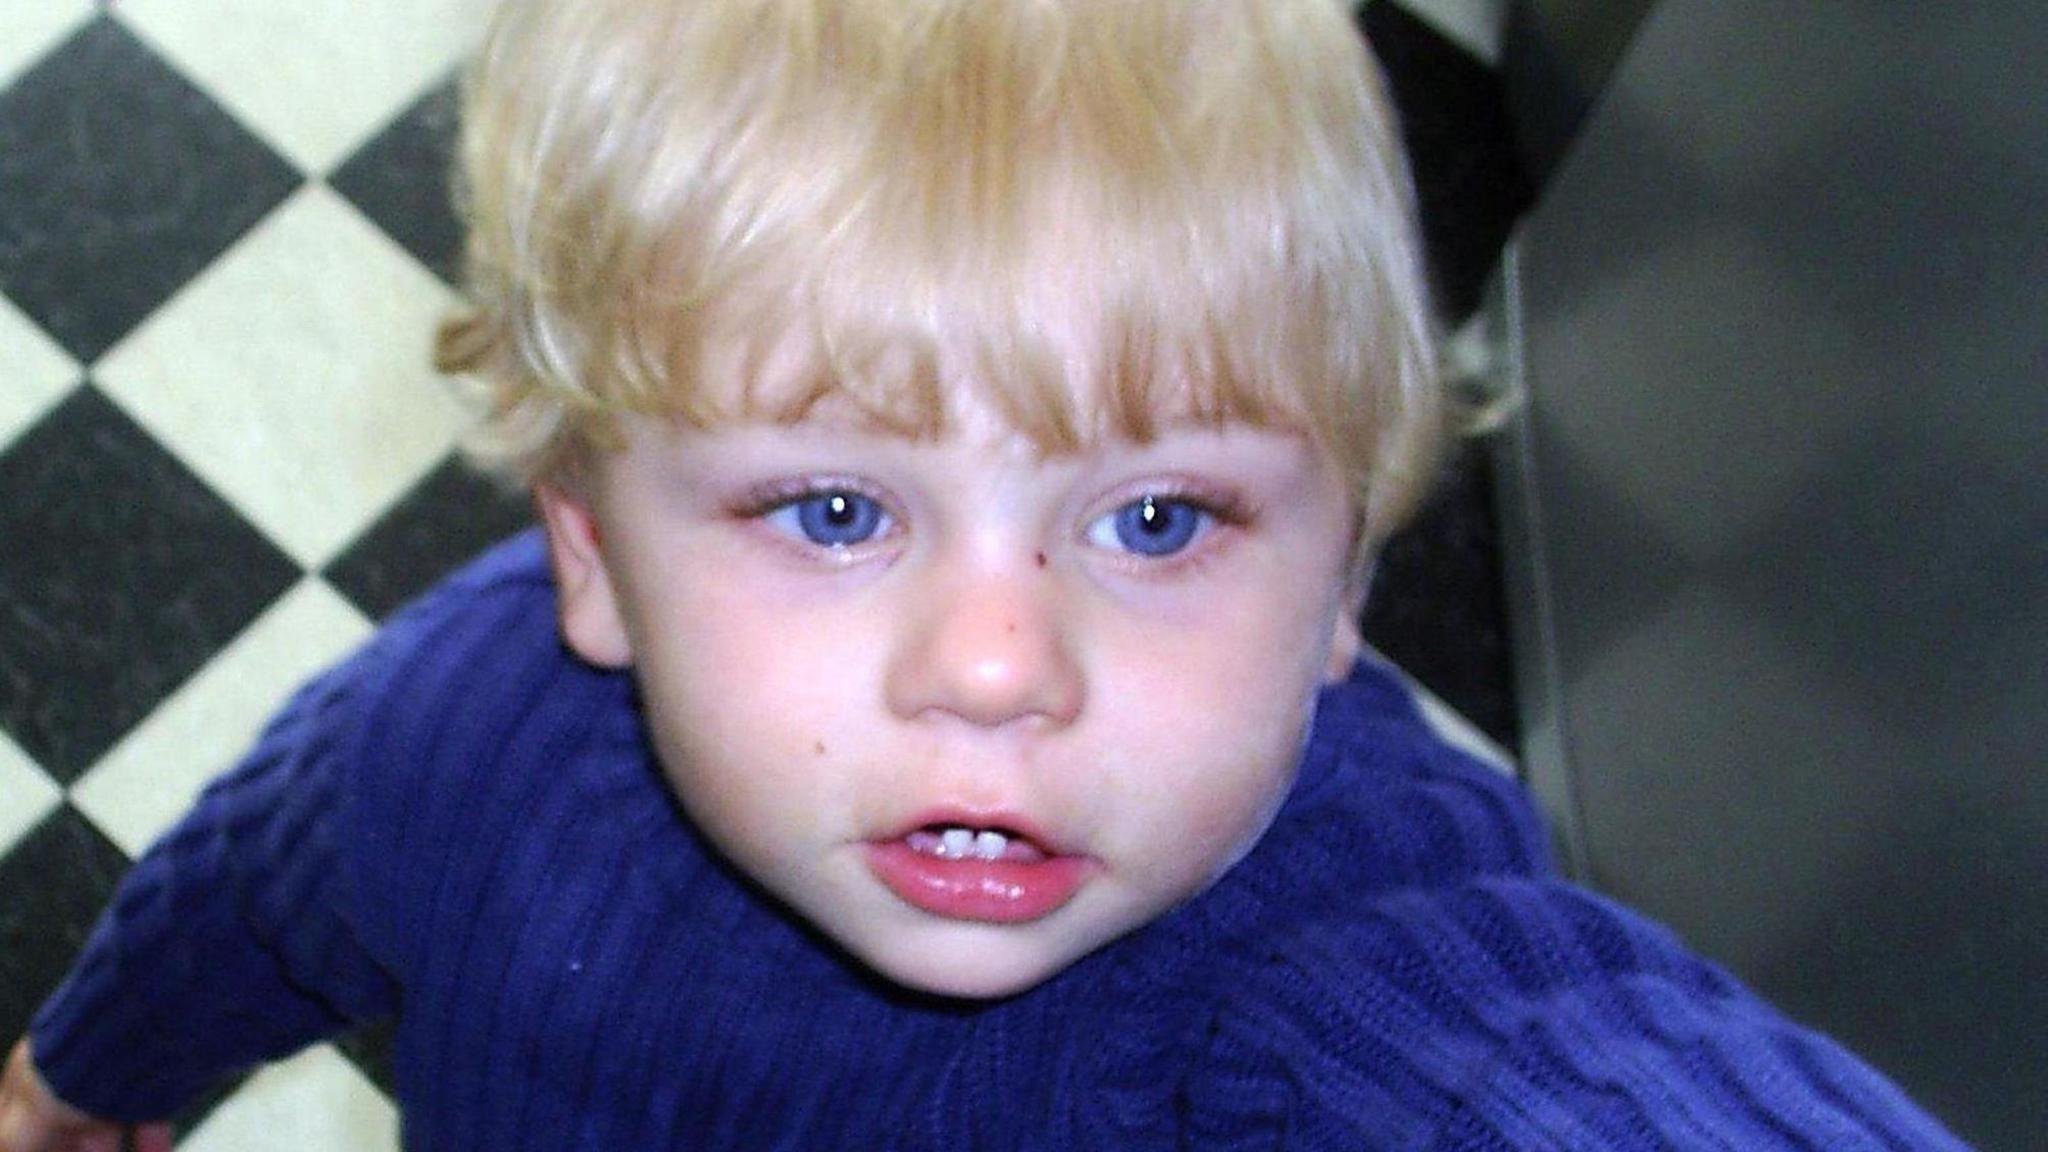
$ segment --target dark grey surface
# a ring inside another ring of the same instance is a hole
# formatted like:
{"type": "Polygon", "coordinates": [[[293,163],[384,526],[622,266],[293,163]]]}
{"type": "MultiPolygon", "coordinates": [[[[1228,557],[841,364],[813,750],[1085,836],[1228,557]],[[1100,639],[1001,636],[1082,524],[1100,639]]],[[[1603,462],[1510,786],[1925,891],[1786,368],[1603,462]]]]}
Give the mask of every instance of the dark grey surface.
{"type": "Polygon", "coordinates": [[[2048,26],[2036,5],[1786,5],[1757,0],[1664,0],[1650,16],[1523,234],[1518,273],[1529,411],[1507,456],[1529,565],[1515,571],[1529,767],[1594,882],[1668,921],[1799,1017],[1835,1033],[1985,1149],[2038,1149],[2048,1128],[2048,634],[2048,114],[2048,26]]]}

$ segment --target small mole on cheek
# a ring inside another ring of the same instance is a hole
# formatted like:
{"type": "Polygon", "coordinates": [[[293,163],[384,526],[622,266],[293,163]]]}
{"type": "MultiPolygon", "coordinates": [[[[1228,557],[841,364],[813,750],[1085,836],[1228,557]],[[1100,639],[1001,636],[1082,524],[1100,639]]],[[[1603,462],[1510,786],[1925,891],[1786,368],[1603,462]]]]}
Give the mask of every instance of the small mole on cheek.
{"type": "Polygon", "coordinates": [[[1042,569],[1048,567],[1048,556],[1042,551],[1035,553],[1035,560],[1037,567],[1042,569]]]}
{"type": "Polygon", "coordinates": [[[824,742],[818,741],[814,743],[814,754],[821,757],[827,754],[827,748],[824,742]]]}

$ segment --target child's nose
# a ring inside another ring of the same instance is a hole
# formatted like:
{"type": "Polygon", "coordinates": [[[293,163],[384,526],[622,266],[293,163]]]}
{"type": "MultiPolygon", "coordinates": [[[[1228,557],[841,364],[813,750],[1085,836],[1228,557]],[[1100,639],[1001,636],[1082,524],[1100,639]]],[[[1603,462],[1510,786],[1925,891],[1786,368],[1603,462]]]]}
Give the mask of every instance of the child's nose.
{"type": "Polygon", "coordinates": [[[892,711],[903,717],[951,716],[978,726],[995,727],[1029,719],[1058,726],[1072,722],[1079,714],[1085,693],[1084,678],[1070,648],[1056,582],[1037,567],[1007,573],[965,573],[915,589],[891,662],[886,689],[892,711]]]}

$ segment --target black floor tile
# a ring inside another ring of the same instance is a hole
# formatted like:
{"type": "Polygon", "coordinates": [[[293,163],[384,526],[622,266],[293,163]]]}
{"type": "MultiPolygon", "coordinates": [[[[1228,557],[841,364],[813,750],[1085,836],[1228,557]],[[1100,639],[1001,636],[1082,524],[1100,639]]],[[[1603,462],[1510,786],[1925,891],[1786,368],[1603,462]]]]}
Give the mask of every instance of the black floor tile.
{"type": "Polygon", "coordinates": [[[0,860],[0,1043],[9,1045],[24,1032],[37,1007],[56,988],[129,863],[124,853],[68,805],[59,807],[0,860]]]}
{"type": "Polygon", "coordinates": [[[179,1144],[210,1117],[216,1110],[245,1085],[255,1073],[251,1072],[232,1079],[203,1094],[172,1118],[174,1144],[179,1144]]]}
{"type": "Polygon", "coordinates": [[[1533,191],[1518,159],[1502,81],[1496,71],[1395,2],[1368,3],[1361,16],[1367,38],[1386,71],[1413,167],[1430,276],[1440,312],[1453,322],[1475,312],[1513,226],[1533,200],[1533,191]]]}
{"type": "Polygon", "coordinates": [[[298,568],[89,385],[55,408],[0,455],[0,632],[0,727],[57,779],[68,784],[300,576],[298,568]]]}
{"type": "Polygon", "coordinates": [[[326,568],[325,577],[370,617],[380,619],[489,545],[532,524],[530,504],[476,473],[459,459],[449,459],[420,482],[409,495],[326,568]]]}
{"type": "Polygon", "coordinates": [[[463,231],[454,213],[450,179],[450,165],[456,134],[458,113],[457,84],[452,77],[429,92],[342,165],[329,178],[330,185],[450,285],[459,283],[463,231]]]}
{"type": "Polygon", "coordinates": [[[0,289],[80,360],[90,363],[265,215],[301,182],[298,173],[113,21],[102,15],[0,93],[0,289]]]}
{"type": "Polygon", "coordinates": [[[1519,740],[1491,468],[1484,453],[1472,447],[1455,460],[1420,517],[1385,545],[1374,577],[1363,624],[1366,639],[1505,748],[1515,750],[1519,740]]]}
{"type": "Polygon", "coordinates": [[[396,1025],[395,1019],[366,1027],[339,1038],[335,1046],[355,1067],[388,1096],[397,1095],[393,1066],[396,1025]]]}

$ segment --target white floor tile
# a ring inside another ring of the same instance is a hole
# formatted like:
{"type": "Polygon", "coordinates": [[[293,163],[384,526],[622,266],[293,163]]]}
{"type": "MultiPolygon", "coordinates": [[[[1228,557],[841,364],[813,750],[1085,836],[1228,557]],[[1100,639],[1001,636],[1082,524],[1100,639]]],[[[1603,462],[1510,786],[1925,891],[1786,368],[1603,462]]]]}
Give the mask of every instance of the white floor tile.
{"type": "Polygon", "coordinates": [[[71,803],[132,857],[136,856],[188,808],[204,784],[242,755],[286,694],[367,637],[373,625],[321,581],[308,578],[264,614],[71,787],[71,803]]]}
{"type": "MultiPolygon", "coordinates": [[[[0,449],[83,379],[80,367],[36,325],[5,299],[0,297],[0,449]]],[[[0,0],[1,7],[9,0],[0,0]]]]}
{"type": "Polygon", "coordinates": [[[0,87],[8,84],[92,16],[94,8],[90,0],[0,0],[0,87]]]}
{"type": "Polygon", "coordinates": [[[317,184],[303,189],[100,362],[94,378],[119,404],[306,568],[318,567],[446,454],[465,422],[462,409],[428,362],[432,328],[454,302],[454,294],[334,193],[317,184]]]}
{"type": "Polygon", "coordinates": [[[452,66],[476,40],[489,9],[486,0],[138,0],[122,0],[113,11],[132,28],[305,171],[324,174],[452,66]]]}
{"type": "Polygon", "coordinates": [[[396,1109],[358,1071],[330,1047],[317,1047],[259,1073],[178,1146],[181,1152],[398,1152],[396,1109]]]}
{"type": "Polygon", "coordinates": [[[27,755],[4,734],[0,732],[0,857],[4,855],[61,800],[61,789],[27,755]]]}
{"type": "Polygon", "coordinates": [[[1436,29],[1486,63],[1498,65],[1500,59],[1502,35],[1507,0],[1375,0],[1395,3],[1428,22],[1436,29]]]}

